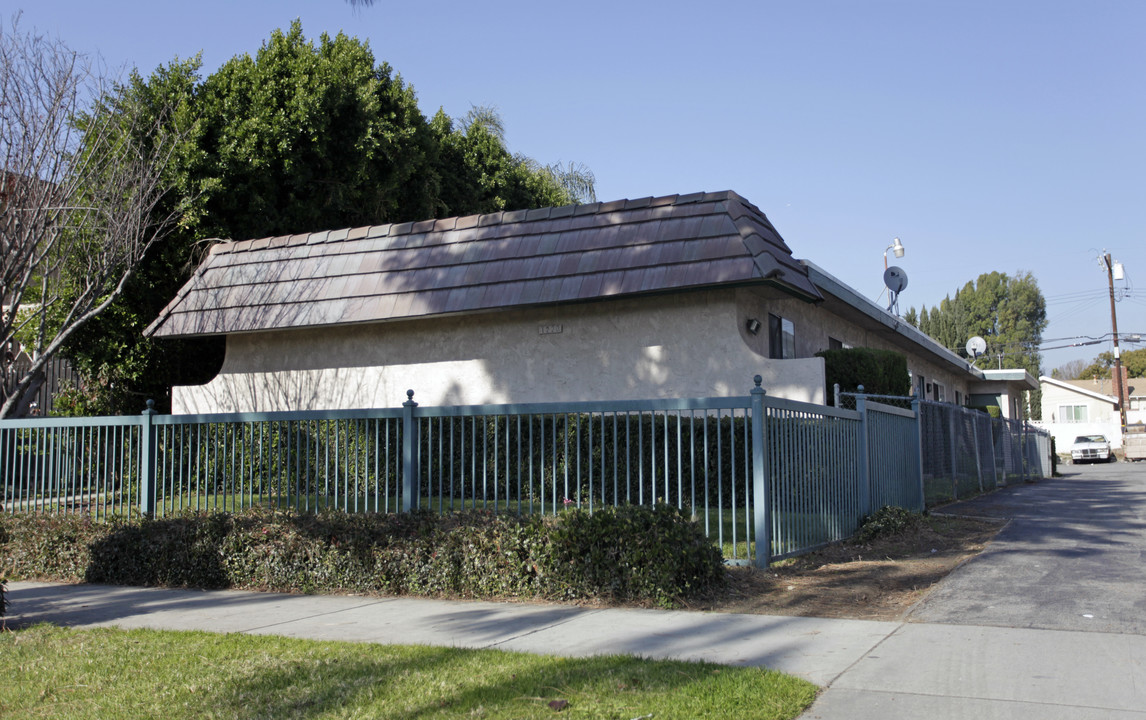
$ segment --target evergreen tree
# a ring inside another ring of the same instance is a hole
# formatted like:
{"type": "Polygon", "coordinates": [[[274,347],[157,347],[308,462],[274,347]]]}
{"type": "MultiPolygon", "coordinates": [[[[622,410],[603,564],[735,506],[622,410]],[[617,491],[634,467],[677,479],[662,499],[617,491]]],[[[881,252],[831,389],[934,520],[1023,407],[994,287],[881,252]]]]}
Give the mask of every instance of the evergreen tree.
{"type": "Polygon", "coordinates": [[[145,78],[136,72],[117,91],[119,98],[155,108],[176,107],[165,118],[183,138],[163,176],[171,190],[164,201],[181,211],[179,228],[147,258],[120,301],[74,337],[67,351],[84,376],[87,393],[79,412],[136,413],[148,396],[156,399],[161,410],[169,406],[169,386],[207,382],[222,365],[222,338],[177,341],[144,339],[141,333],[191,275],[211,238],[240,239],[572,203],[593,198],[593,174],[576,166],[546,166],[507,150],[497,113],[480,109],[457,128],[441,111],[429,122],[418,108],[414,91],[385,63],[377,63],[368,45],[343,34],[308,41],[297,20],[288,31],[275,31],[254,56],[238,55],[203,80],[198,58],[171,62],[145,78]]]}
{"type": "MultiPolygon", "coordinates": [[[[1017,273],[1013,276],[998,272],[981,274],[975,282],[969,282],[952,297],[948,296],[936,307],[920,310],[919,329],[956,353],[966,355],[965,344],[973,336],[983,337],[987,344],[987,352],[972,362],[979,368],[1005,367],[1022,368],[1038,378],[1041,359],[1038,349],[1047,324],[1045,300],[1034,277],[1028,272],[1017,273]]],[[[1030,412],[1035,417],[1041,416],[1039,391],[1032,391],[1030,412]]]]}

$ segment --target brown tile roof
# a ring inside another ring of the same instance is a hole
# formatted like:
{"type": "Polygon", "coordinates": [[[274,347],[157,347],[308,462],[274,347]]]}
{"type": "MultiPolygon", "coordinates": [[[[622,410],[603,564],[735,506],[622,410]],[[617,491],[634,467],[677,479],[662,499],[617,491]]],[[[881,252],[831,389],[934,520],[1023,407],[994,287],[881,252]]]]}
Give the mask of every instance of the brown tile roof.
{"type": "Polygon", "coordinates": [[[810,302],[823,298],[761,210],[731,191],[617,201],[349,229],[218,244],[177,296],[145,332],[154,336],[187,336],[380,321],[587,300],[641,293],[659,293],[732,284],[768,282],[810,302]]]}

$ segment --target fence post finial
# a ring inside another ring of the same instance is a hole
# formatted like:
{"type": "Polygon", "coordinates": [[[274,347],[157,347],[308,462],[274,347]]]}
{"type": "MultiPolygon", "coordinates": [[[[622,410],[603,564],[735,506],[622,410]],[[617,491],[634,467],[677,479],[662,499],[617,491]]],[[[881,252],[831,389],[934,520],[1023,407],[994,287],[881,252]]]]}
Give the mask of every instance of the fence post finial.
{"type": "Polygon", "coordinates": [[[861,384],[857,386],[857,390],[858,394],[865,394],[865,389],[864,385],[861,384]]]}
{"type": "Polygon", "coordinates": [[[758,374],[753,377],[755,386],[752,392],[766,392],[762,387],[762,376],[758,374]]]}

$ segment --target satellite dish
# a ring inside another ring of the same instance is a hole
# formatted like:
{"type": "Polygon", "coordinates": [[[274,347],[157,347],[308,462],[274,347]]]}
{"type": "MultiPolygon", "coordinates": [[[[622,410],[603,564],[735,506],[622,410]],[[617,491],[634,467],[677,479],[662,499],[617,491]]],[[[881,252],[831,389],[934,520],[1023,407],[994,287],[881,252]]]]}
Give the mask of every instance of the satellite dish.
{"type": "Polygon", "coordinates": [[[897,294],[907,287],[908,283],[908,278],[906,272],[901,268],[897,266],[891,266],[885,270],[883,278],[886,287],[892,292],[897,294]]]}
{"type": "Polygon", "coordinates": [[[898,316],[899,312],[898,305],[898,295],[908,285],[908,279],[904,270],[897,266],[891,266],[885,270],[883,278],[888,291],[888,311],[893,313],[898,316]]]}
{"type": "Polygon", "coordinates": [[[982,355],[986,352],[987,346],[985,340],[979,336],[973,336],[967,341],[966,348],[967,354],[974,359],[982,355]]]}

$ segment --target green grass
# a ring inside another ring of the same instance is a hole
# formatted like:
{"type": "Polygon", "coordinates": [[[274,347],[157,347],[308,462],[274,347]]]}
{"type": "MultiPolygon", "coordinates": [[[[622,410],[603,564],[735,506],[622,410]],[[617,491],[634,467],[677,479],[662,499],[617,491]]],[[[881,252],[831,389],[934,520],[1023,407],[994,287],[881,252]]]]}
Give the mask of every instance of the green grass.
{"type": "Polygon", "coordinates": [[[41,718],[401,718],[457,718],[693,718],[784,719],[797,717],[811,702],[817,689],[809,683],[773,671],[674,661],[651,661],[622,656],[569,659],[498,651],[309,641],[271,636],[110,629],[74,630],[43,625],[0,635],[0,652],[6,675],[0,686],[0,717],[41,718]],[[549,704],[562,701],[568,704],[558,710],[549,704]]]}

